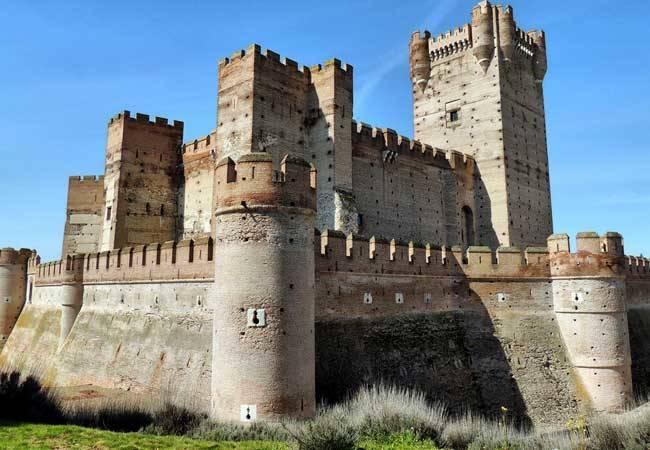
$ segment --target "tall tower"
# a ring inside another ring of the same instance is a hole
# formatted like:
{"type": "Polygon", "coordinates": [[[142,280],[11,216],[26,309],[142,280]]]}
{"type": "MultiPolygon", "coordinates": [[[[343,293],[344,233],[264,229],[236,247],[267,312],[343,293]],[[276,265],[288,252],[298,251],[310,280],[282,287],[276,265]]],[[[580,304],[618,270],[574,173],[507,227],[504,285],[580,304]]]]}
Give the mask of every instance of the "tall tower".
{"type": "Polygon", "coordinates": [[[175,121],[171,124],[164,118],[157,117],[151,122],[148,115],[137,113],[134,119],[128,110],[110,119],[108,130],[106,153],[106,165],[104,181],[105,202],[100,250],[105,251],[126,246],[171,240],[175,239],[176,235],[178,177],[177,173],[183,136],[183,122],[175,121]]]}
{"type": "Polygon", "coordinates": [[[215,262],[212,383],[212,416],[217,419],[250,422],[258,419],[275,420],[285,416],[306,418],[315,414],[315,339],[314,332],[315,276],[314,235],[316,196],[310,165],[300,157],[287,155],[281,161],[279,170],[274,169],[273,156],[268,153],[248,153],[240,157],[236,165],[229,157],[217,164],[215,179],[218,190],[214,247],[215,262]]]}
{"type": "Polygon", "coordinates": [[[413,88],[415,138],[434,146],[460,151],[476,158],[476,190],[478,211],[473,211],[477,226],[477,241],[484,245],[507,246],[544,245],[553,228],[552,223],[544,106],[542,84],[546,71],[546,50],[544,33],[540,31],[524,32],[516,26],[511,7],[494,6],[483,0],[472,10],[472,23],[437,37],[431,37],[429,32],[413,34],[410,43],[410,63],[413,88]]]}
{"type": "Polygon", "coordinates": [[[316,224],[319,229],[338,229],[349,233],[358,231],[357,211],[352,193],[352,149],[353,67],[335,59],[307,68],[268,49],[263,51],[259,45],[253,45],[219,62],[219,81],[216,138],[217,160],[229,157],[234,160],[247,153],[264,152],[270,154],[277,169],[283,156],[289,154],[302,157],[318,169],[318,208],[316,224]]]}

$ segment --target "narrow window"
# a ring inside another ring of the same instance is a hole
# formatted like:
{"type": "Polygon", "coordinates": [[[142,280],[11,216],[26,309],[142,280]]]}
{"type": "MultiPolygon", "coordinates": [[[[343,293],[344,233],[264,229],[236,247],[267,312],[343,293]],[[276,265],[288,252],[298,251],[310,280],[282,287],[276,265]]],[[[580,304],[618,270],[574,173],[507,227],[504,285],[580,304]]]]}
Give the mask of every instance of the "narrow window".
{"type": "Polygon", "coordinates": [[[149,215],[150,213],[150,203],[146,203],[145,208],[146,214],[149,215]]]}
{"type": "Polygon", "coordinates": [[[454,110],[449,113],[449,121],[452,122],[457,122],[459,119],[459,112],[458,110],[454,110]]]}
{"type": "Polygon", "coordinates": [[[111,219],[112,207],[110,206],[108,206],[106,210],[106,220],[110,220],[111,219]]]}
{"type": "Polygon", "coordinates": [[[474,245],[474,219],[472,209],[465,205],[462,209],[462,216],[463,222],[462,226],[463,238],[464,243],[468,246],[474,245]]]}
{"type": "Polygon", "coordinates": [[[160,216],[163,216],[164,214],[164,205],[161,205],[160,208],[160,216]]]}

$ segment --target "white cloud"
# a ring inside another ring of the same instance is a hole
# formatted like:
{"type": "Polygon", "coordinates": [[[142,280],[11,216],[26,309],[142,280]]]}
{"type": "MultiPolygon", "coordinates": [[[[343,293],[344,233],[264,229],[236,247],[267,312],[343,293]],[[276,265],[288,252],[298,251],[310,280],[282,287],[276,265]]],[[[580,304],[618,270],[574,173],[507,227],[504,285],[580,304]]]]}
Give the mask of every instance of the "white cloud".
{"type": "MultiPolygon", "coordinates": [[[[355,103],[359,110],[363,110],[367,100],[374,92],[384,78],[398,67],[406,62],[405,51],[405,45],[400,45],[392,48],[385,52],[378,65],[371,72],[369,76],[361,80],[360,87],[357,91],[355,97],[355,103]]],[[[420,24],[420,29],[434,30],[434,33],[440,31],[440,27],[451,11],[455,4],[455,0],[441,0],[431,2],[428,9],[431,9],[430,14],[426,16],[420,24]]]]}

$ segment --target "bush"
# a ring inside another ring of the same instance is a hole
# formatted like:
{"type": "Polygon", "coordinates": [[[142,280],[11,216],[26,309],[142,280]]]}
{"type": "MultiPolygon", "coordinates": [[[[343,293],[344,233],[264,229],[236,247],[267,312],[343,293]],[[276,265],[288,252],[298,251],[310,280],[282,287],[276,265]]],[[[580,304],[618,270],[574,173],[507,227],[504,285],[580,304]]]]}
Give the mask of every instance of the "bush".
{"type": "Polygon", "coordinates": [[[63,419],[60,402],[49,390],[43,388],[36,378],[31,376],[23,377],[16,371],[10,372],[0,372],[0,419],[15,421],[27,421],[47,423],[61,423],[63,419]]]}
{"type": "Polygon", "coordinates": [[[220,441],[242,441],[257,440],[280,441],[288,441],[291,437],[287,430],[280,424],[261,422],[255,422],[246,425],[235,423],[216,422],[209,420],[204,420],[186,435],[193,438],[220,441]]]}
{"type": "Polygon", "coordinates": [[[447,418],[447,412],[445,407],[438,403],[429,403],[422,393],[407,389],[380,385],[362,388],[346,402],[324,411],[323,415],[332,414],[339,417],[343,416],[362,436],[378,437],[409,432],[413,433],[422,438],[437,439],[444,428],[447,418]]]}
{"type": "Polygon", "coordinates": [[[317,417],[314,421],[306,422],[295,427],[286,427],[289,433],[295,442],[297,448],[301,450],[356,450],[356,443],[359,437],[357,430],[348,421],[346,416],[330,413],[317,417]]]}
{"type": "Polygon", "coordinates": [[[568,423],[565,429],[533,431],[515,426],[508,420],[506,408],[501,421],[493,421],[470,412],[455,418],[450,418],[443,404],[428,402],[423,394],[411,390],[381,385],[363,388],[346,401],[330,407],[322,407],[313,421],[276,423],[258,422],[247,424],[215,422],[191,406],[181,406],[168,401],[153,401],[140,396],[96,399],[63,403],[53,390],[43,387],[36,376],[21,376],[18,372],[0,368],[0,420],[45,423],[71,424],[122,432],[139,431],[162,435],[175,435],[219,441],[263,440],[292,442],[299,450],[354,450],[361,439],[370,446],[379,445],[394,448],[416,441],[423,447],[437,445],[453,449],[477,449],[539,450],[551,448],[561,450],[633,450],[650,448],[650,403],[622,414],[582,417],[568,423]]]}
{"type": "Polygon", "coordinates": [[[634,410],[618,415],[601,415],[593,418],[588,428],[589,434],[589,448],[594,449],[628,450],[645,449],[650,448],[650,403],[634,410]]]}

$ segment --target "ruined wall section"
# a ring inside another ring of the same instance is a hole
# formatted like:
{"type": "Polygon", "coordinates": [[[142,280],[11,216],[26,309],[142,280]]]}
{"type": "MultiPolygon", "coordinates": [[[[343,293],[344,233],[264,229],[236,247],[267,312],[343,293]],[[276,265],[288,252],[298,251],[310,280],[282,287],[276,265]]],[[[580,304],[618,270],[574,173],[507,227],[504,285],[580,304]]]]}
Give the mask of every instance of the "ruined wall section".
{"type": "Polygon", "coordinates": [[[105,188],[106,194],[106,211],[102,234],[101,251],[127,246],[175,239],[176,235],[178,182],[177,170],[180,163],[180,157],[184,123],[177,121],[170,125],[167,119],[158,117],[152,123],[148,115],[137,113],[135,119],[126,111],[112,118],[109,123],[106,156],[105,188]]]}
{"type": "Polygon", "coordinates": [[[435,146],[455,149],[476,158],[479,178],[476,188],[478,209],[472,211],[477,225],[476,243],[492,247],[515,245],[545,245],[545,239],[552,231],[543,101],[541,84],[546,62],[543,33],[521,34],[512,20],[512,9],[481,2],[472,11],[472,24],[433,38],[428,32],[413,34],[410,45],[411,73],[413,84],[415,138],[435,146]]]}
{"type": "Polygon", "coordinates": [[[189,239],[209,236],[211,231],[211,218],[215,162],[216,154],[216,131],[183,145],[182,168],[183,174],[178,194],[178,210],[179,217],[177,239],[189,239]]]}
{"type": "Polygon", "coordinates": [[[104,176],[73,176],[69,178],[66,213],[66,218],[63,241],[62,255],[82,254],[98,251],[100,246],[104,211],[104,176]]]}
{"type": "Polygon", "coordinates": [[[473,159],[457,152],[444,151],[401,136],[389,129],[380,130],[361,123],[353,122],[353,191],[359,219],[358,233],[379,238],[412,239],[420,243],[428,242],[438,245],[469,245],[464,237],[461,214],[462,205],[469,204],[473,206],[475,178],[473,159]]]}

